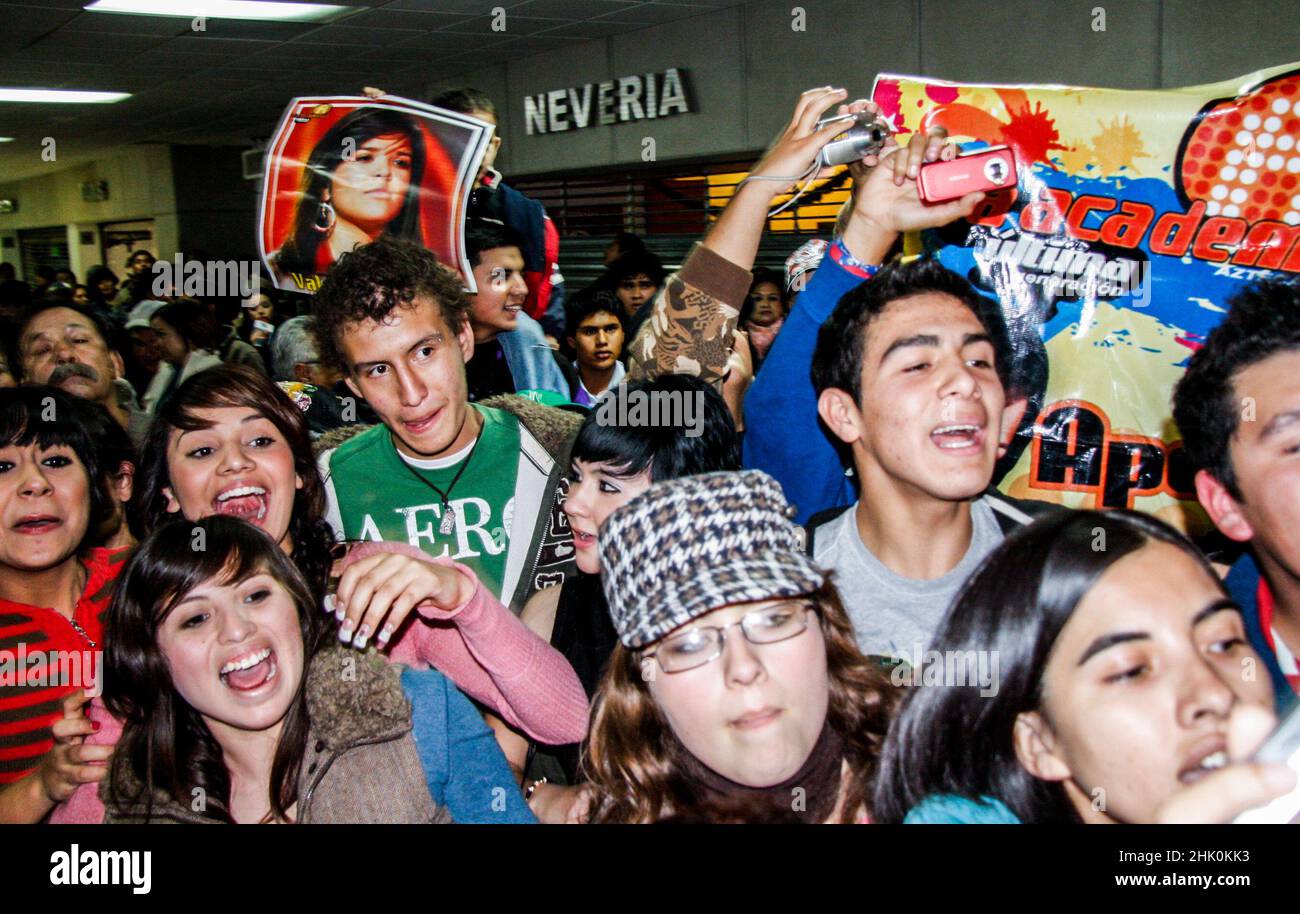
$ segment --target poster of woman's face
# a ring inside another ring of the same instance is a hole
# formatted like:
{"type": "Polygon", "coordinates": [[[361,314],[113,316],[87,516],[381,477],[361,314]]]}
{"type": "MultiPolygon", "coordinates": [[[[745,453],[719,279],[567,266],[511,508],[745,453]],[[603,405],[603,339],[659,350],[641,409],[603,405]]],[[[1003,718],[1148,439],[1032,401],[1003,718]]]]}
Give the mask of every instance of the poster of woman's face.
{"type": "Polygon", "coordinates": [[[259,228],[260,252],[278,288],[313,294],[334,262],[345,253],[387,234],[422,244],[463,275],[472,289],[473,279],[464,251],[463,228],[468,195],[493,130],[490,124],[407,99],[386,96],[377,99],[346,97],[293,99],[267,149],[259,228]]]}

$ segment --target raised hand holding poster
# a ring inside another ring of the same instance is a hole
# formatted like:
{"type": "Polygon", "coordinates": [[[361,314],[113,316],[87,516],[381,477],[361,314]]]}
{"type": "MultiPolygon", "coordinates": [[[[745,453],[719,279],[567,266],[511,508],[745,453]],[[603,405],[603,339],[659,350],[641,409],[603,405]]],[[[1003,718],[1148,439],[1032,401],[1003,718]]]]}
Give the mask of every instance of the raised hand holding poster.
{"type": "Polygon", "coordinates": [[[1300,67],[1296,63],[1213,85],[1149,91],[1043,86],[971,85],[883,74],[873,86],[873,98],[903,135],[941,125],[966,150],[1005,144],[1016,152],[1019,186],[989,195],[972,216],[923,239],[941,261],[1001,301],[1015,348],[1011,393],[1028,401],[999,487],[1011,495],[1097,508],[1133,507],[1153,512],[1194,533],[1207,529],[1171,416],[1171,390],[1206,334],[1221,320],[1233,292],[1260,279],[1300,280],[1300,67]]]}

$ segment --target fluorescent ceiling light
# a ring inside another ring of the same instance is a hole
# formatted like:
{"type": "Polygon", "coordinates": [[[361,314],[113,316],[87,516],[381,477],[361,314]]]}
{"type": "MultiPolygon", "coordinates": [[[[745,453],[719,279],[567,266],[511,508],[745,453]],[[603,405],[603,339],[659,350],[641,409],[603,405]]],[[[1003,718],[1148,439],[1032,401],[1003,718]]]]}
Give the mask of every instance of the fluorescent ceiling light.
{"type": "Polygon", "coordinates": [[[0,143],[14,142],[14,137],[8,137],[0,136],[0,143]]]}
{"type": "Polygon", "coordinates": [[[297,22],[322,22],[329,21],[363,8],[319,3],[264,2],[259,0],[97,0],[84,6],[85,11],[185,18],[207,17],[221,19],[297,22]]]}
{"type": "Polygon", "coordinates": [[[0,88],[0,102],[43,103],[114,103],[130,97],[132,93],[114,92],[20,88],[0,88]]]}

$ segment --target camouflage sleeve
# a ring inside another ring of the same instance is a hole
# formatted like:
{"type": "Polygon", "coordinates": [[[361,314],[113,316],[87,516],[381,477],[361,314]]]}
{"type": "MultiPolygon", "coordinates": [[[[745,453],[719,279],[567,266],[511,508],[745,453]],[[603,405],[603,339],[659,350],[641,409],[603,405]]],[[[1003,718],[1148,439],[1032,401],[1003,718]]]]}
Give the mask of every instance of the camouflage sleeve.
{"type": "Polygon", "coordinates": [[[639,330],[629,350],[629,381],[674,373],[694,375],[711,384],[724,377],[736,322],[752,279],[751,273],[697,243],[677,274],[668,277],[653,306],[651,313],[639,330]]]}

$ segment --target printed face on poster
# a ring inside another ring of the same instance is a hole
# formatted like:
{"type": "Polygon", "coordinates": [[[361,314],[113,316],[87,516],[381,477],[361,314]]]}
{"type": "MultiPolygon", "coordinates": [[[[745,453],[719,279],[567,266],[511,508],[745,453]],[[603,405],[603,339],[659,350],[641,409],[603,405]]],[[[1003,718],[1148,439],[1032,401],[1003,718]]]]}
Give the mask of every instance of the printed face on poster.
{"type": "Polygon", "coordinates": [[[340,97],[295,98],[289,105],[267,150],[259,224],[259,252],[278,288],[314,295],[331,266],[346,252],[386,234],[420,243],[463,276],[469,290],[475,290],[464,246],[463,229],[468,197],[494,130],[491,124],[415,101],[391,96],[378,98],[340,97]]]}

